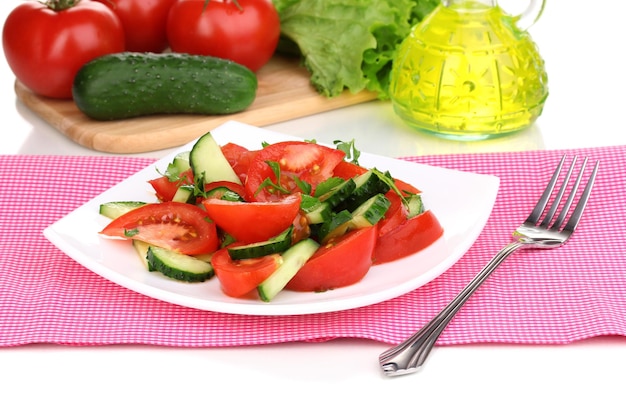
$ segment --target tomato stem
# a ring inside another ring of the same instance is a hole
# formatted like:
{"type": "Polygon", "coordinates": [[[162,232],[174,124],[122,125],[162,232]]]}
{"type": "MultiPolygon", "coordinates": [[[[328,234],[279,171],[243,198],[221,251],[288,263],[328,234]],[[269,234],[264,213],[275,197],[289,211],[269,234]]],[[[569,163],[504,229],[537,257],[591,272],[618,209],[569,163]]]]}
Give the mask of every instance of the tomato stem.
{"type": "Polygon", "coordinates": [[[45,4],[49,9],[56,11],[62,11],[68,9],[69,9],[77,5],[81,0],[45,0],[47,1],[41,3],[45,4]]]}

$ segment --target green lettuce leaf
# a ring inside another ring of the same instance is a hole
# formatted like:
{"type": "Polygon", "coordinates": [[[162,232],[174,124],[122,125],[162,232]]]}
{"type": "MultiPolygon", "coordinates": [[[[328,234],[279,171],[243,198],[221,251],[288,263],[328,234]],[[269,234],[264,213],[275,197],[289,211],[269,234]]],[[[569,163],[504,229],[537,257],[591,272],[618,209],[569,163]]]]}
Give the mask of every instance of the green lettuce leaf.
{"type": "Polygon", "coordinates": [[[405,37],[409,34],[411,27],[438,4],[438,0],[273,0],[281,18],[281,35],[296,44],[302,56],[304,65],[311,74],[311,82],[320,93],[329,97],[337,96],[346,89],[355,94],[365,89],[378,93],[380,99],[387,98],[390,71],[396,49],[405,37]]]}

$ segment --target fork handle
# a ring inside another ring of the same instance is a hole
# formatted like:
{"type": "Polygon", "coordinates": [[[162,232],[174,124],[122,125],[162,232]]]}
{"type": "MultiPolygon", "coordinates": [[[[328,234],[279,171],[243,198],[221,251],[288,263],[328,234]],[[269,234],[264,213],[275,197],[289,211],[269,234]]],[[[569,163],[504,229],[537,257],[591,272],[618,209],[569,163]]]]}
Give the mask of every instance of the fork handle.
{"type": "Polygon", "coordinates": [[[392,376],[415,372],[425,361],[438,338],[457,313],[471,296],[500,264],[510,255],[525,245],[518,241],[507,245],[496,254],[490,261],[445,308],[438,313],[433,319],[420,330],[398,345],[383,352],[379,358],[380,365],[385,375],[392,376]]]}

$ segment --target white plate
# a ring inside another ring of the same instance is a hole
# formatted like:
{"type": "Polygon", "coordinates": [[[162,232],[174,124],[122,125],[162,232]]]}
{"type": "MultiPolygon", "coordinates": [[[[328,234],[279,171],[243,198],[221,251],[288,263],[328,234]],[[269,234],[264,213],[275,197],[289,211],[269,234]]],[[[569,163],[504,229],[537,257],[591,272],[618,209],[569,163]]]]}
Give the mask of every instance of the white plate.
{"type": "MultiPolygon", "coordinates": [[[[373,267],[362,281],[351,286],[321,293],[304,293],[284,291],[269,303],[253,300],[236,299],[225,296],[221,291],[217,279],[195,284],[181,283],[147,271],[128,242],[101,238],[98,233],[109,221],[98,213],[99,204],[107,202],[130,200],[157,201],[146,182],[158,176],[157,169],[162,173],[177,153],[191,148],[192,144],[188,144],[108,190],[45,229],[44,234],[52,243],[78,263],[107,279],[129,289],[156,299],[188,307],[219,312],[253,315],[289,315],[317,313],[344,310],[373,304],[399,296],[426,284],[447,270],[470,248],[482,230],[491,212],[499,186],[499,178],[436,167],[363,153],[359,160],[362,166],[388,170],[396,177],[414,184],[423,191],[424,202],[435,214],[444,228],[444,235],[430,247],[416,254],[394,262],[373,267]]],[[[211,131],[215,138],[221,145],[231,141],[255,150],[264,142],[276,142],[296,138],[235,122],[229,122],[211,131]]]]}

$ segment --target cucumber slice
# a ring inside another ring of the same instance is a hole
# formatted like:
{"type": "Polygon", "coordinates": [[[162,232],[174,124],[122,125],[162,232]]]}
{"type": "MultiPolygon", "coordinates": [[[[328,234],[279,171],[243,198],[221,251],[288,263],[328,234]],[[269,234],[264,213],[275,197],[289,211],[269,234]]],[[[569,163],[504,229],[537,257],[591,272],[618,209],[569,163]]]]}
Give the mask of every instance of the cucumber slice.
{"type": "Polygon", "coordinates": [[[320,244],[311,239],[304,239],[292,246],[281,255],[283,261],[276,271],[258,286],[258,294],[262,301],[267,302],[271,301],[286,285],[296,274],[300,269],[317,250],[320,244]]]}
{"type": "Polygon", "coordinates": [[[148,250],[150,246],[150,244],[146,242],[138,240],[133,239],[132,242],[133,247],[147,270],[149,267],[147,257],[148,250]]]}
{"type": "Polygon", "coordinates": [[[196,198],[194,191],[194,187],[189,185],[181,185],[177,190],[172,199],[173,202],[190,203],[195,202],[196,198]]]}
{"type": "Polygon", "coordinates": [[[333,213],[330,219],[320,225],[316,232],[319,239],[322,243],[326,243],[331,239],[335,237],[340,236],[346,233],[351,223],[352,215],[348,210],[343,210],[337,213],[333,213]]]}
{"type": "Polygon", "coordinates": [[[353,179],[349,179],[344,181],[340,184],[334,187],[329,191],[318,197],[321,202],[325,202],[330,205],[331,208],[335,208],[341,203],[345,201],[352,193],[356,189],[356,184],[353,179]]]}
{"type": "Polygon", "coordinates": [[[142,206],[146,204],[145,202],[133,201],[120,201],[116,202],[112,202],[104,203],[99,206],[99,214],[111,219],[114,219],[134,209],[142,206]]]}
{"type": "Polygon", "coordinates": [[[303,213],[309,224],[317,224],[322,223],[330,219],[332,215],[332,210],[330,206],[327,202],[322,202],[317,198],[309,195],[303,194],[300,208],[303,213]]]}
{"type": "Polygon", "coordinates": [[[423,213],[424,211],[424,205],[420,194],[412,194],[411,196],[406,198],[406,206],[408,210],[407,218],[411,218],[423,213]]]}
{"type": "Polygon", "coordinates": [[[200,260],[205,262],[210,263],[213,253],[210,253],[206,254],[194,255],[193,257],[200,260]]]}
{"type": "Polygon", "coordinates": [[[289,227],[287,230],[275,237],[269,240],[235,247],[230,247],[227,249],[231,259],[236,260],[262,257],[271,254],[284,252],[291,246],[293,227],[289,227]]]}
{"type": "Polygon", "coordinates": [[[149,246],[146,257],[149,271],[157,271],[172,279],[187,282],[203,282],[210,278],[215,274],[211,264],[203,261],[194,257],[163,248],[153,246],[149,246]]]}
{"type": "Polygon", "coordinates": [[[230,201],[244,201],[243,197],[237,193],[225,186],[220,186],[222,187],[217,187],[212,189],[206,193],[206,198],[216,198],[221,200],[230,201]]]}
{"type": "Polygon", "coordinates": [[[178,178],[184,172],[190,169],[190,165],[189,160],[190,151],[185,151],[176,155],[173,160],[168,166],[166,173],[167,173],[168,177],[173,178],[178,178]]]}
{"type": "Polygon", "coordinates": [[[377,194],[371,197],[352,212],[352,218],[349,223],[350,223],[349,228],[354,229],[372,226],[382,219],[392,203],[382,194],[377,194]]]}
{"type": "Polygon", "coordinates": [[[228,181],[241,184],[241,181],[223,154],[220,147],[209,131],[197,140],[190,152],[189,159],[196,183],[200,189],[204,189],[204,185],[217,181],[228,181]]]}
{"type": "Polygon", "coordinates": [[[355,189],[345,202],[344,208],[353,211],[370,198],[377,194],[384,194],[392,188],[376,174],[372,169],[354,178],[354,181],[356,185],[355,189]]]}

